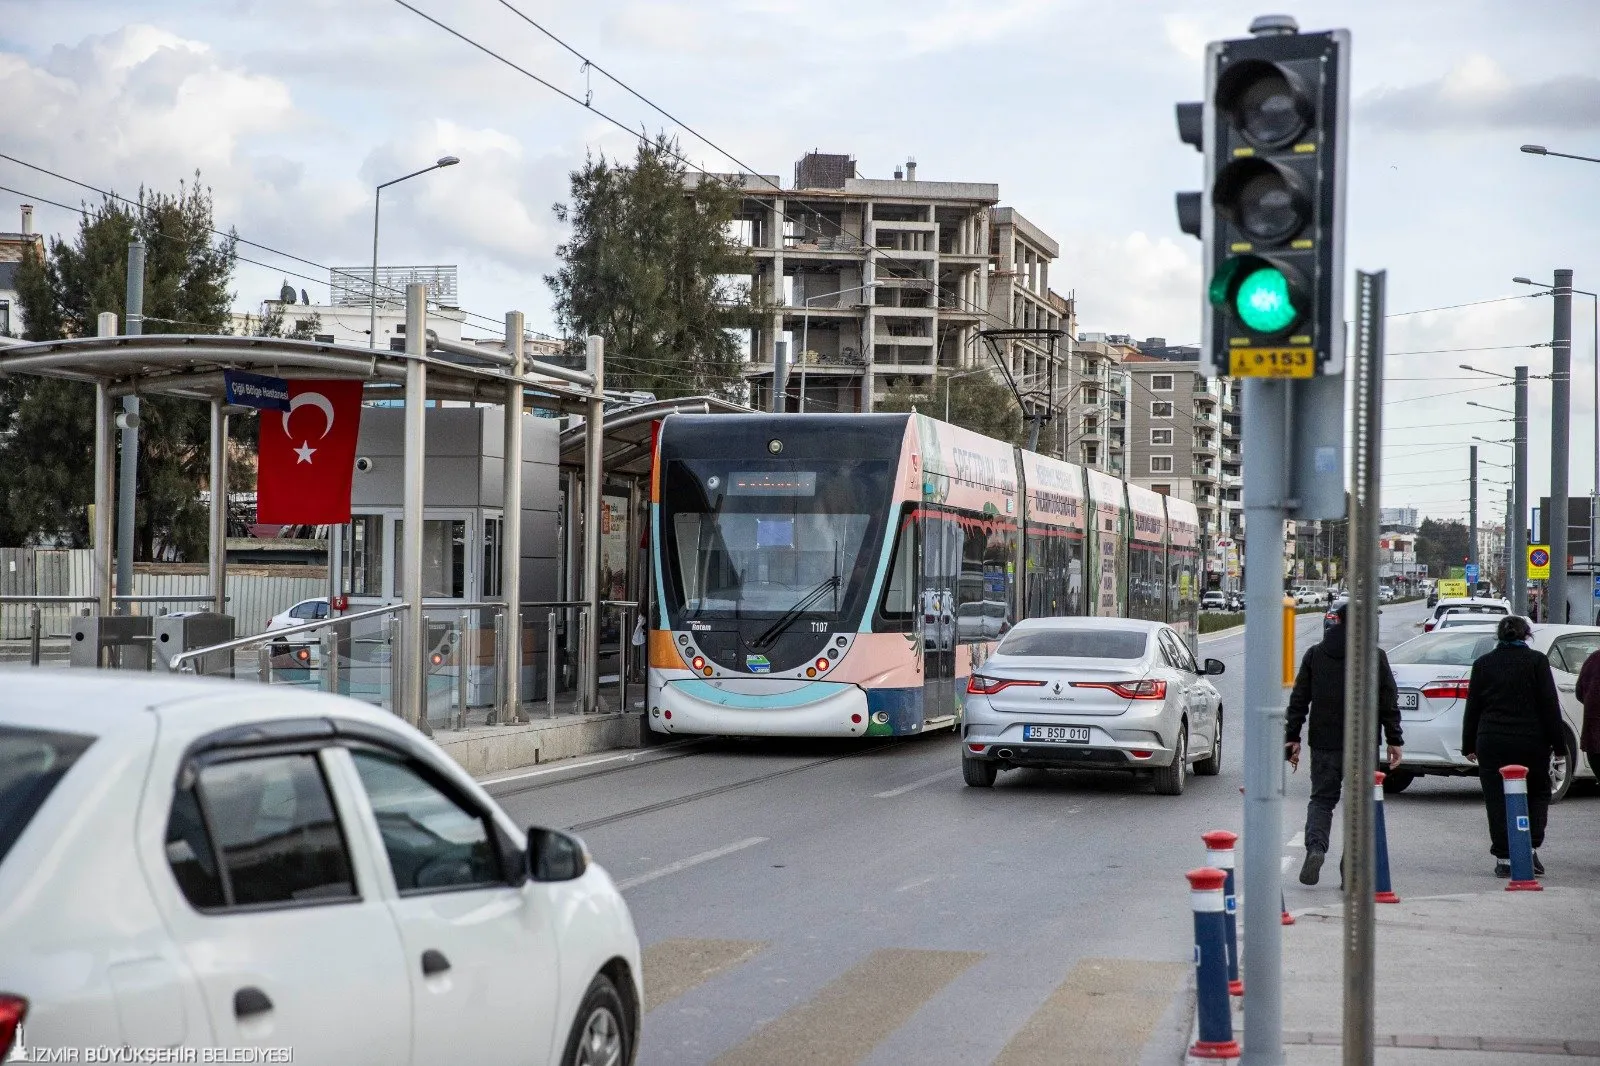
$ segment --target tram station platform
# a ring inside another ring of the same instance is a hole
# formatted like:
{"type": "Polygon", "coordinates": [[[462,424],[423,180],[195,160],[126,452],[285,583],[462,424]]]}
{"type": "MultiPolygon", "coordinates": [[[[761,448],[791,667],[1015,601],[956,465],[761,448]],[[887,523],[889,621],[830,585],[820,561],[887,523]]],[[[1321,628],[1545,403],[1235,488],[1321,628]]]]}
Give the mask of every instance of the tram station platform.
{"type": "Polygon", "coordinates": [[[464,728],[434,729],[432,740],[474,777],[478,777],[609,750],[643,747],[649,741],[642,709],[610,710],[586,714],[576,713],[572,707],[560,708],[552,719],[545,704],[524,704],[528,722],[505,725],[467,724],[464,728]]]}

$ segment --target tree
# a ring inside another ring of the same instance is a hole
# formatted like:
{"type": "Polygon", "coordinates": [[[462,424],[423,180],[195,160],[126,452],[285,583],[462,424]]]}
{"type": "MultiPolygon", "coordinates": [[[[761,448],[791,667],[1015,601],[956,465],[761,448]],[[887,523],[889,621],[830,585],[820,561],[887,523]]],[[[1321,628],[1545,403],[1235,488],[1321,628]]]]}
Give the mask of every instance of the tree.
{"type": "Polygon", "coordinates": [[[1466,525],[1459,521],[1440,521],[1426,518],[1419,528],[1416,543],[1416,554],[1417,562],[1428,566],[1428,573],[1435,578],[1449,575],[1451,567],[1461,567],[1469,554],[1469,533],[1466,525]]]}
{"type": "Polygon", "coordinates": [[[678,158],[677,141],[662,134],[653,141],[641,140],[631,168],[593,155],[570,178],[571,203],[553,205],[556,218],[572,227],[570,239],[555,249],[561,266],[544,280],[554,294],[558,321],[571,336],[598,335],[606,341],[606,385],[648,391],[663,397],[709,394],[737,400],[743,396],[741,345],[732,330],[755,324],[748,286],[728,280],[730,275],[749,272],[749,257],[729,232],[740,199],[731,185],[689,172],[678,158]]]}
{"type": "Polygon", "coordinates": [[[903,377],[893,382],[882,399],[873,406],[879,412],[901,412],[915,410],[934,418],[944,420],[946,391],[949,391],[949,422],[989,437],[1025,446],[1029,429],[1023,421],[1015,398],[1009,388],[995,374],[973,373],[966,376],[953,376],[922,379],[903,377]]]}
{"type": "MultiPolygon", "coordinates": [[[[140,190],[136,206],[108,197],[96,206],[85,206],[73,243],[53,238],[44,260],[27,254],[18,272],[18,291],[30,341],[94,335],[99,312],[112,311],[125,321],[127,247],[135,236],[143,237],[147,245],[144,302],[144,332],[219,333],[225,330],[231,297],[228,287],[236,253],[232,234],[213,244],[212,194],[198,182],[181,184],[176,195],[140,190]]],[[[89,543],[89,506],[93,499],[93,387],[85,383],[19,375],[0,384],[0,543],[16,544],[58,540],[78,547],[89,543]]],[[[150,559],[162,553],[192,558],[204,552],[208,517],[198,491],[207,476],[209,463],[209,411],[193,400],[148,396],[142,400],[135,539],[136,557],[150,559]]]]}

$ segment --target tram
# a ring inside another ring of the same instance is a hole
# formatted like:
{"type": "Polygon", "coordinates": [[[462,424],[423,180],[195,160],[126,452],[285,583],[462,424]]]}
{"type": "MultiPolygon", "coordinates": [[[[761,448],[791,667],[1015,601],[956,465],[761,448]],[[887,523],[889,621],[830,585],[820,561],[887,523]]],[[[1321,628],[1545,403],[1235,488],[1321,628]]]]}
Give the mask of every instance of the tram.
{"type": "Polygon", "coordinates": [[[794,737],[908,735],[958,724],[968,677],[1019,618],[1079,614],[1167,621],[1194,643],[1199,625],[1199,516],[1193,505],[918,414],[672,415],[659,426],[652,474],[650,548],[655,588],[648,633],[648,722],[659,733],[794,737]]]}

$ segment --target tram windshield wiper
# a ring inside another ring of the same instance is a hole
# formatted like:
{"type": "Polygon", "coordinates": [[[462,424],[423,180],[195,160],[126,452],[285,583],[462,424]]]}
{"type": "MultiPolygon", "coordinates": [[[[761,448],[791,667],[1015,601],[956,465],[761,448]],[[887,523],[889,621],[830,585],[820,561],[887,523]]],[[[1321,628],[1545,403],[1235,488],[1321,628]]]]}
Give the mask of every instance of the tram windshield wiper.
{"type": "Polygon", "coordinates": [[[841,583],[840,576],[836,573],[821,582],[806,594],[764,631],[749,642],[750,646],[758,649],[769,647],[784,632],[807,610],[828,593],[838,588],[841,583]]]}

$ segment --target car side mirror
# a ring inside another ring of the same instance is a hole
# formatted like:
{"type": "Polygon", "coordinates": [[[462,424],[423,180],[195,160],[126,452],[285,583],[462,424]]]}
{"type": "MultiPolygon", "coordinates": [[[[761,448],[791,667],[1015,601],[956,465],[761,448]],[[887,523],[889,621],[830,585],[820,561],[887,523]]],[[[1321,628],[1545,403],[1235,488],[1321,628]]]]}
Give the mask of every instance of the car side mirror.
{"type": "Polygon", "coordinates": [[[1220,675],[1225,673],[1226,667],[1224,662],[1215,658],[1207,658],[1204,662],[1203,675],[1220,675]]]}
{"type": "Polygon", "coordinates": [[[527,852],[530,876],[534,881],[555,882],[575,880],[585,874],[590,861],[588,849],[581,839],[573,835],[555,830],[537,827],[529,828],[527,852]]]}

